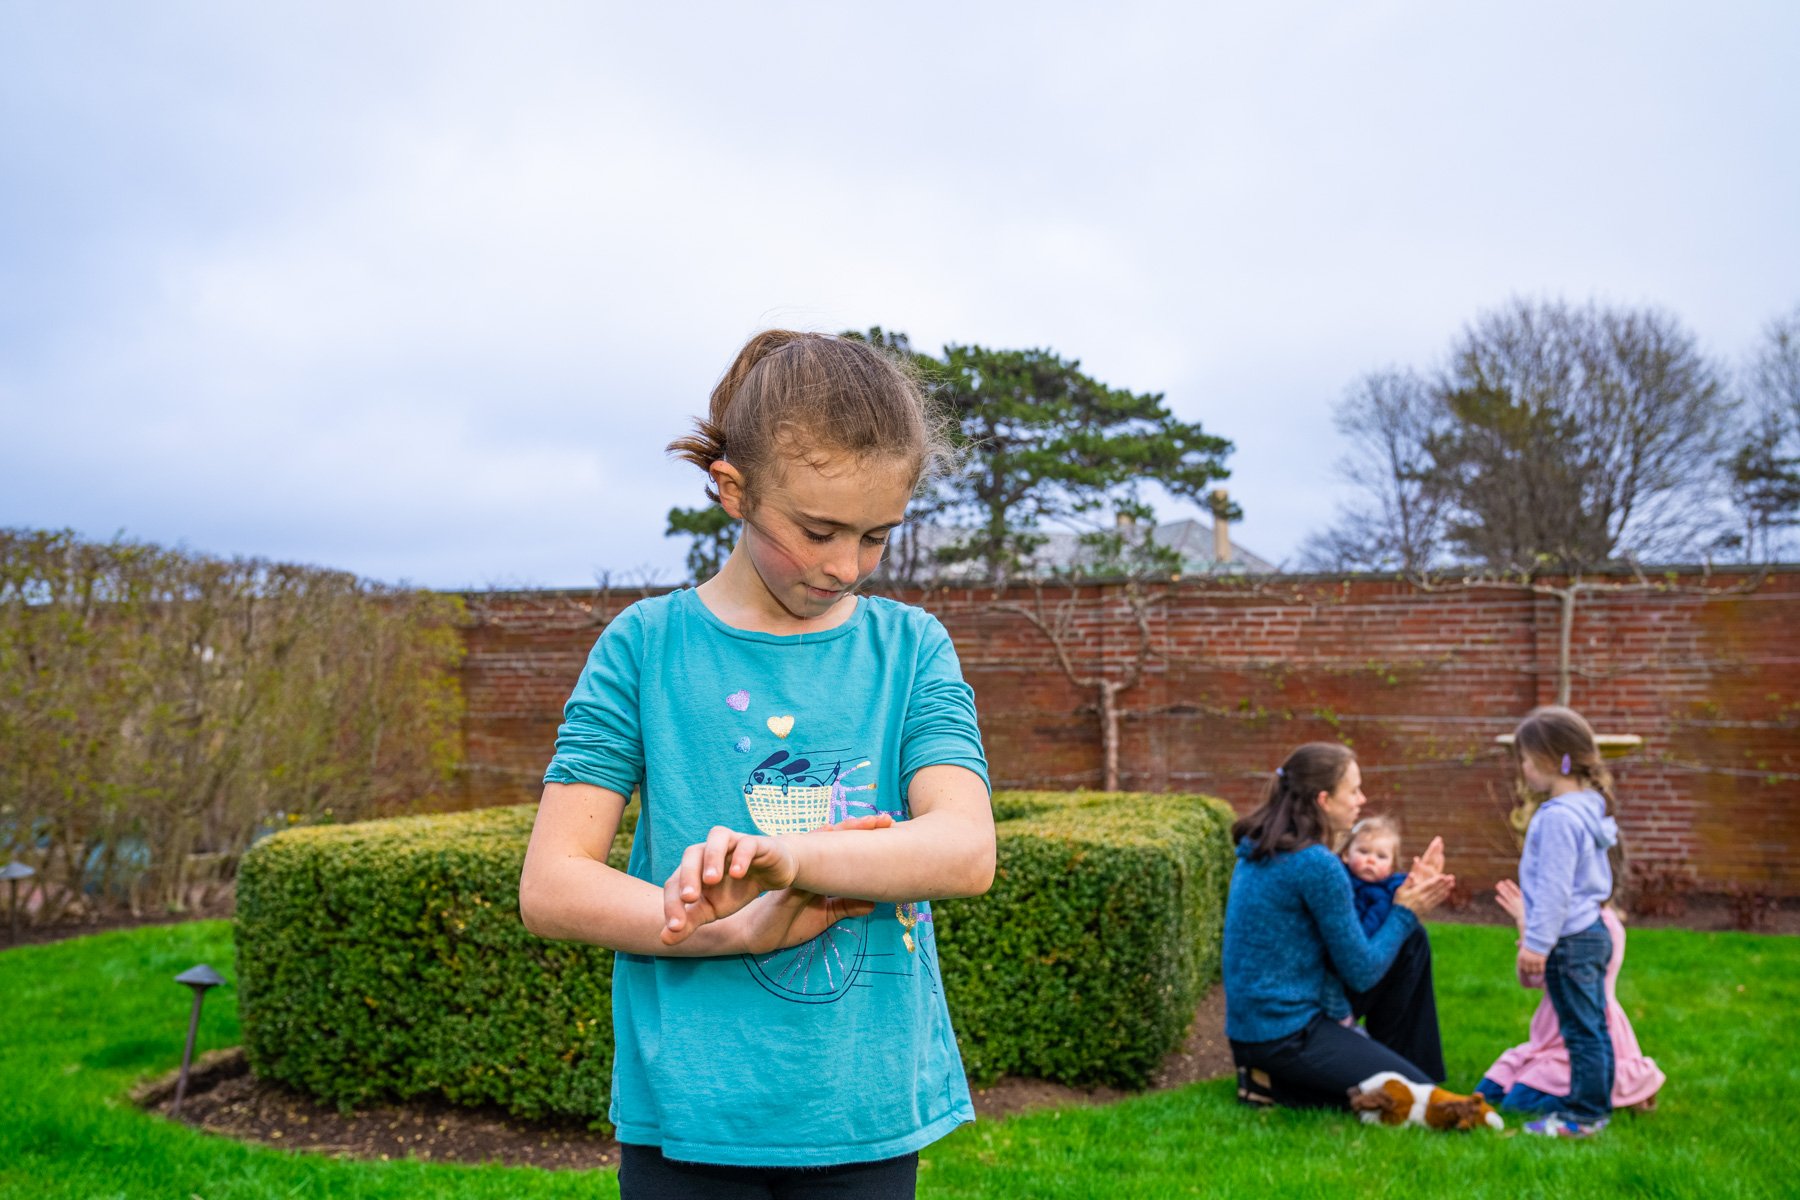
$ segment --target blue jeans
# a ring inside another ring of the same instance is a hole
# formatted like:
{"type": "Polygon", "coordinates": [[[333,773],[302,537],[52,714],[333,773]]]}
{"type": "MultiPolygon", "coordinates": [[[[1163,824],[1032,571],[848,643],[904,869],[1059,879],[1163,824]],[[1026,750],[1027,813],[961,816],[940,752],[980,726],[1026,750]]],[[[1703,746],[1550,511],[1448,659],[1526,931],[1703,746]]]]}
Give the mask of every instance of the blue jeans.
{"type": "Polygon", "coordinates": [[[1484,1077],[1477,1086],[1476,1093],[1484,1097],[1496,1109],[1529,1113],[1552,1113],[1567,1107],[1567,1097],[1553,1095],[1538,1090],[1526,1084],[1516,1083],[1509,1089],[1503,1089],[1491,1079],[1484,1077]]]}
{"type": "Polygon", "coordinates": [[[1610,1115],[1615,1068],[1614,1051],[1606,1023],[1605,976],[1612,952],[1611,936],[1603,923],[1598,920],[1586,930],[1560,938],[1546,960],[1545,989],[1558,1018],[1561,1034],[1570,1058],[1571,1091],[1558,1116],[1587,1124],[1610,1115]]]}

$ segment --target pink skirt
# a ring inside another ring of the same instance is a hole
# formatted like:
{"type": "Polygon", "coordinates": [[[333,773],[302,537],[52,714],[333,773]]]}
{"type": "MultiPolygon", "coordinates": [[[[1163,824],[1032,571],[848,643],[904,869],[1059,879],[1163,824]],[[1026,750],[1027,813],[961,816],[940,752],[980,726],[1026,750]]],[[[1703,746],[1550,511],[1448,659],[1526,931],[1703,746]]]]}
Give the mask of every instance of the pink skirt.
{"type": "MultiPolygon", "coordinates": [[[[1612,1100],[1615,1109],[1640,1104],[1656,1094],[1667,1078],[1652,1059],[1643,1055],[1628,1017],[1616,999],[1615,986],[1624,959],[1625,933],[1623,925],[1610,909],[1603,909],[1602,918],[1614,942],[1605,982],[1607,1026],[1613,1044],[1616,1068],[1612,1100]]],[[[1571,1085],[1569,1060],[1553,1006],[1547,996],[1541,1000],[1531,1022],[1528,1041],[1505,1051],[1484,1074],[1505,1091],[1520,1083],[1552,1096],[1567,1096],[1571,1085]]]]}

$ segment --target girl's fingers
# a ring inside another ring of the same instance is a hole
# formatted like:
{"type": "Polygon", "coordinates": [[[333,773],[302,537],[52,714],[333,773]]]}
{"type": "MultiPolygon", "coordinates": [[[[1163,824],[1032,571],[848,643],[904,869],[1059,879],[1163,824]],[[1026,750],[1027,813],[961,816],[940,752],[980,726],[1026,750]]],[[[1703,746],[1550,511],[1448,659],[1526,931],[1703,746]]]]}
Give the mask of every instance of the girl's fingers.
{"type": "Polygon", "coordinates": [[[738,836],[733,830],[723,826],[714,826],[708,833],[703,849],[701,865],[700,884],[704,886],[719,883],[725,876],[727,857],[732,847],[733,839],[738,836]]]}
{"type": "Polygon", "coordinates": [[[664,908],[665,926],[662,932],[663,942],[671,944],[687,934],[686,905],[681,896],[682,871],[678,871],[669,877],[664,886],[664,908]]]}
{"type": "Polygon", "coordinates": [[[680,864],[671,879],[679,881],[678,895],[680,900],[690,902],[698,900],[701,894],[701,877],[703,856],[707,848],[707,844],[692,844],[684,852],[680,864]]]}
{"type": "Polygon", "coordinates": [[[733,878],[743,878],[751,868],[759,850],[762,839],[747,837],[740,840],[732,849],[730,864],[730,873],[733,878]]]}
{"type": "Polygon", "coordinates": [[[884,811],[873,814],[854,816],[828,826],[828,828],[835,830],[864,830],[886,828],[894,823],[892,816],[884,811]]]}

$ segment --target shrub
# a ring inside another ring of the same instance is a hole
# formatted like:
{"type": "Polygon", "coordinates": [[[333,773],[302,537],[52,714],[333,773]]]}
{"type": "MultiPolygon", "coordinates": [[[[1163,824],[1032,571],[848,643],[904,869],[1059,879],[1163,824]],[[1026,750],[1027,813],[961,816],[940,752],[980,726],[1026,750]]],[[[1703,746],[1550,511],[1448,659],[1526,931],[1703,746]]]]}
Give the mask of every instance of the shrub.
{"type": "Polygon", "coordinates": [[[996,799],[1000,866],[988,896],[933,905],[948,999],[969,1075],[979,1083],[1010,1073],[1071,1083],[1142,1087],[1184,1034],[1205,991],[1218,978],[1224,904],[1233,858],[1229,838],[1232,811],[1220,801],[1195,796],[1087,793],[1001,793],[996,799]]]}
{"type": "Polygon", "coordinates": [[[145,908],[179,909],[196,892],[229,879],[244,848],[272,824],[393,814],[446,783],[456,762],[462,705],[458,681],[460,600],[368,583],[346,573],[246,559],[224,560],[134,542],[90,543],[71,534],[0,528],[0,802],[0,851],[33,865],[44,894],[39,920],[52,921],[91,894],[145,908]]]}
{"type": "MultiPolygon", "coordinates": [[[[595,947],[541,940],[524,929],[517,912],[517,881],[534,809],[528,806],[290,830],[267,839],[246,854],[239,872],[236,936],[240,1015],[251,1069],[346,1108],[388,1097],[440,1096],[460,1105],[496,1104],[519,1116],[604,1116],[611,1079],[611,954],[595,947]]],[[[622,837],[613,861],[621,867],[630,844],[622,837]]]]}
{"type": "MultiPolygon", "coordinates": [[[[345,1107],[389,1097],[439,1096],[461,1104],[495,1104],[519,1116],[577,1118],[599,1126],[606,1112],[611,1066],[611,954],[593,947],[540,940],[524,930],[517,913],[517,878],[534,809],[521,807],[286,831],[262,842],[244,858],[239,881],[237,939],[240,1016],[252,1069],[345,1107]]],[[[1079,1083],[1142,1084],[1182,1036],[1207,985],[1217,977],[1230,815],[1224,805],[1193,796],[1002,794],[995,799],[1000,831],[1000,872],[990,897],[933,906],[940,961],[967,1066],[978,1082],[1008,1071],[1079,1083]]],[[[611,858],[622,867],[630,849],[622,833],[611,858]]]]}

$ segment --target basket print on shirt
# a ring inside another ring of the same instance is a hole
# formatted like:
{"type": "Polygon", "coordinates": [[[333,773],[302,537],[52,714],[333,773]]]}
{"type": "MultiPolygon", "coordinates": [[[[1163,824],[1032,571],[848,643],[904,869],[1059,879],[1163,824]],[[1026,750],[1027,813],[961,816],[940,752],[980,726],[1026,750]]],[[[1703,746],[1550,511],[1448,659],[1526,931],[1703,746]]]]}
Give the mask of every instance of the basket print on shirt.
{"type": "Polygon", "coordinates": [[[839,751],[798,757],[777,750],[752,769],[743,789],[746,805],[753,823],[763,833],[773,836],[802,833],[847,819],[855,809],[860,816],[880,811],[874,802],[849,799],[853,793],[876,791],[876,783],[848,784],[846,778],[873,766],[867,758],[846,768],[845,762],[853,756],[839,751]]]}
{"type": "MultiPolygon", "coordinates": [[[[775,751],[751,769],[742,790],[751,820],[762,833],[772,836],[802,833],[858,815],[880,812],[873,800],[852,797],[877,790],[875,782],[851,783],[850,778],[872,768],[872,761],[846,751],[800,752],[775,751]]],[[[863,973],[868,955],[869,914],[840,920],[809,942],[763,955],[743,956],[753,976],[771,993],[799,1003],[828,1003],[845,996],[863,973]]]]}

